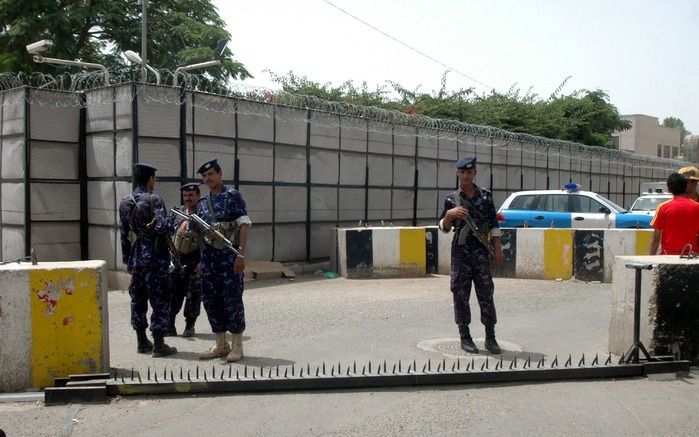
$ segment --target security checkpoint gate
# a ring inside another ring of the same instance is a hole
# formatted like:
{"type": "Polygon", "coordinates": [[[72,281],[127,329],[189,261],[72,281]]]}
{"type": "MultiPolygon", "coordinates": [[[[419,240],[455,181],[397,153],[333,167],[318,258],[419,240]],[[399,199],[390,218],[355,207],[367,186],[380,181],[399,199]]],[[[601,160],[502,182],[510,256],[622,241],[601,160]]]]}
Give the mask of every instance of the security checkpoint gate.
{"type": "Polygon", "coordinates": [[[108,396],[213,393],[246,393],[259,392],[325,390],[421,386],[456,384],[493,384],[518,382],[558,381],[634,377],[690,371],[690,362],[674,360],[670,357],[655,357],[648,361],[630,363],[623,355],[618,363],[613,363],[610,355],[602,362],[597,355],[589,361],[583,354],[578,361],[570,355],[565,360],[555,357],[549,364],[545,357],[533,362],[530,357],[516,357],[511,360],[487,358],[478,366],[474,357],[469,360],[456,360],[397,362],[338,363],[316,365],[275,367],[226,366],[196,367],[192,369],[176,368],[146,369],[145,374],[132,369],[128,374],[111,373],[78,375],[56,379],[56,387],[45,389],[45,401],[48,406],[79,402],[88,403],[108,402],[108,396]]]}

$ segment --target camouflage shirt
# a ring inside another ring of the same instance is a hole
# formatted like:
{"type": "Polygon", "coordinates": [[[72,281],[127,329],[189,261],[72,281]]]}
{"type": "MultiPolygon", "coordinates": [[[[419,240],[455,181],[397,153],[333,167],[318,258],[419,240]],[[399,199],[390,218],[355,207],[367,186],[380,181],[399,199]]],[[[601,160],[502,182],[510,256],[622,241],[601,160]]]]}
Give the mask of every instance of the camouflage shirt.
{"type": "MultiPolygon", "coordinates": [[[[475,188],[475,197],[467,199],[471,202],[472,206],[467,207],[470,216],[480,230],[490,230],[495,228],[499,228],[499,224],[491,192],[486,189],[482,189],[474,184],[475,188]]],[[[444,207],[439,220],[444,218],[448,210],[458,206],[453,193],[451,193],[445,197],[444,207]]],[[[460,229],[465,225],[463,220],[457,219],[452,222],[453,229],[460,229]]],[[[465,197],[464,191],[459,190],[459,193],[465,197]]]]}
{"type": "Polygon", "coordinates": [[[152,193],[147,187],[139,186],[132,193],[121,200],[119,207],[119,218],[122,253],[122,261],[129,267],[168,267],[170,260],[165,239],[171,231],[172,223],[167,214],[163,199],[159,195],[152,193]],[[129,237],[131,232],[139,237],[133,244],[129,237]],[[153,226],[147,226],[152,222],[153,226]]]}
{"type": "MultiPolygon", "coordinates": [[[[231,187],[223,186],[220,193],[213,195],[210,193],[199,200],[197,207],[197,214],[205,221],[210,224],[217,222],[233,222],[245,217],[245,222],[249,223],[247,216],[246,204],[240,192],[231,187]],[[214,210],[210,211],[209,203],[214,210]]],[[[226,256],[232,261],[234,254],[230,251],[226,251],[224,256],[222,251],[214,249],[210,245],[205,245],[202,249],[202,261],[206,262],[211,261],[211,257],[226,256]]]]}

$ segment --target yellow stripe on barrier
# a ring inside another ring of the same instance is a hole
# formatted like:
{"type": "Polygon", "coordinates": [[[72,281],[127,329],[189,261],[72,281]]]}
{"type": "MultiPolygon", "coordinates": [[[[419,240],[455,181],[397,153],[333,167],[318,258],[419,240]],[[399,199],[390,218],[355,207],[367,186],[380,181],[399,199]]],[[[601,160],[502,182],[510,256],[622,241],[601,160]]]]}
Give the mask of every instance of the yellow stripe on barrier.
{"type": "Polygon", "coordinates": [[[636,240],[636,245],[635,249],[636,251],[635,255],[649,255],[649,247],[652,240],[653,235],[654,231],[652,230],[649,231],[645,230],[635,230],[636,240]]]}
{"type": "Polygon", "coordinates": [[[98,294],[98,271],[90,269],[61,269],[45,270],[38,269],[30,271],[30,297],[32,333],[32,380],[35,387],[53,386],[53,378],[78,373],[93,373],[102,369],[102,333],[104,321],[101,315],[101,306],[98,294]]]}
{"type": "Polygon", "coordinates": [[[546,229],[544,233],[544,279],[562,279],[566,280],[572,278],[573,262],[573,238],[574,230],[570,229],[546,229]]]}
{"type": "Polygon", "coordinates": [[[425,228],[404,228],[400,230],[400,267],[402,272],[409,272],[416,276],[424,276],[426,272],[426,251],[425,228]]]}

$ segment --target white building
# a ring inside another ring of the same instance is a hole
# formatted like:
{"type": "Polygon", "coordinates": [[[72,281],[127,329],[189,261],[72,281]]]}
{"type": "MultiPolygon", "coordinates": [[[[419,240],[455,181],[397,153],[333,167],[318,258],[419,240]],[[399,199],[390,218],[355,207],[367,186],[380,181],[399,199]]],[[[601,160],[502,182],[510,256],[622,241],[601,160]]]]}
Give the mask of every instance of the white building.
{"type": "Polygon", "coordinates": [[[632,127],[628,130],[620,132],[615,132],[613,135],[615,145],[621,150],[628,150],[640,155],[669,158],[676,158],[681,157],[681,130],[678,128],[670,128],[661,125],[657,117],[640,114],[632,114],[630,115],[622,115],[622,118],[628,120],[632,123],[632,127]]]}

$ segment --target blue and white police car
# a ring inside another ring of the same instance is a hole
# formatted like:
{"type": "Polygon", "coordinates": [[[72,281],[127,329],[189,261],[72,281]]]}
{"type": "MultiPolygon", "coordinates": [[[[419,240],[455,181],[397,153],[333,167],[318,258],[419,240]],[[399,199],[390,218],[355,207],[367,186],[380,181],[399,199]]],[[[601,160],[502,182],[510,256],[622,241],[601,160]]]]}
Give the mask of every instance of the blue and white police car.
{"type": "Polygon", "coordinates": [[[623,208],[605,197],[593,192],[580,190],[579,184],[566,184],[562,190],[542,190],[522,191],[511,194],[502,205],[498,212],[501,227],[578,228],[650,228],[651,215],[630,213],[623,208]]]}

